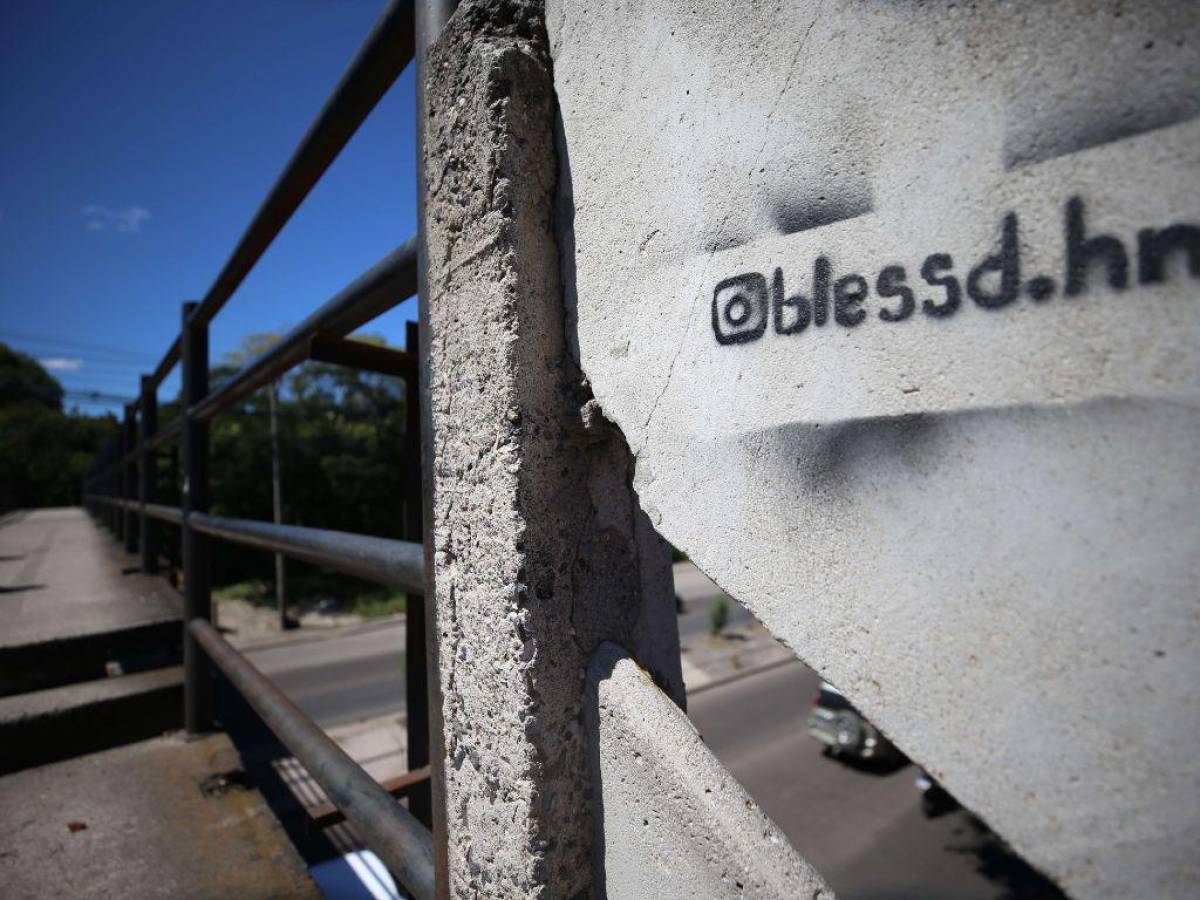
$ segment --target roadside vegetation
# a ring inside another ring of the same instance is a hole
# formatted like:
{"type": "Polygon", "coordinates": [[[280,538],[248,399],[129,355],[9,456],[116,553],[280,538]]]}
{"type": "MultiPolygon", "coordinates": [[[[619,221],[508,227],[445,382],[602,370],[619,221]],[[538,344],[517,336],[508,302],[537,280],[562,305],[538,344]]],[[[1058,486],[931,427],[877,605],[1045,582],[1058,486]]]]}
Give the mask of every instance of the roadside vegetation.
{"type": "Polygon", "coordinates": [[[728,624],[730,610],[728,597],[722,594],[712,599],[709,609],[709,628],[711,636],[720,636],[728,624]]]}
{"type": "MultiPolygon", "coordinates": [[[[307,572],[290,572],[286,578],[286,589],[290,610],[297,616],[312,612],[335,615],[353,615],[371,619],[403,613],[406,607],[406,595],[402,592],[327,571],[312,570],[307,572]]],[[[252,578],[243,581],[226,584],[213,591],[214,602],[239,601],[261,608],[276,608],[275,580],[268,578],[252,578]]]]}

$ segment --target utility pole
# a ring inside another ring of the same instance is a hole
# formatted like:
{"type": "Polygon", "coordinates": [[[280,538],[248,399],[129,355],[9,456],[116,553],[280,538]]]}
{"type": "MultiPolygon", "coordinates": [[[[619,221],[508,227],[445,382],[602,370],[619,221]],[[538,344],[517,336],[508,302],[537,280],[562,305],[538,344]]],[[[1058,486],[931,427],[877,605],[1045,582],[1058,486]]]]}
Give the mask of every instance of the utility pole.
{"type": "MultiPolygon", "coordinates": [[[[272,462],[273,517],[275,524],[282,524],[282,509],[280,463],[277,415],[277,382],[272,382],[268,389],[270,432],[272,462]]],[[[287,630],[294,626],[287,616],[287,603],[285,579],[285,560],[283,554],[275,553],[275,586],[280,629],[287,630]]]]}

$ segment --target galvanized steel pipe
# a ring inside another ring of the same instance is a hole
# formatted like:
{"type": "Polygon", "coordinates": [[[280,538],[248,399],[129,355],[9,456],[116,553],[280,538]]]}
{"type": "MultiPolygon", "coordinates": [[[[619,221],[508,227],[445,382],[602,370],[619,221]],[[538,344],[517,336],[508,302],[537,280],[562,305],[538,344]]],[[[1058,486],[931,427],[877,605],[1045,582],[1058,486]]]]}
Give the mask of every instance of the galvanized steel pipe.
{"type": "Polygon", "coordinates": [[[326,566],[368,580],[397,587],[412,593],[424,594],[424,565],[423,548],[420,544],[329,530],[220,517],[193,512],[187,520],[190,527],[211,536],[268,551],[281,553],[308,562],[326,566]]]}
{"type": "Polygon", "coordinates": [[[420,900],[433,900],[435,876],[431,833],[231,645],[205,620],[195,619],[188,629],[216,666],[220,668],[264,722],[310,774],[354,826],[366,845],[389,867],[409,893],[420,900]]]}

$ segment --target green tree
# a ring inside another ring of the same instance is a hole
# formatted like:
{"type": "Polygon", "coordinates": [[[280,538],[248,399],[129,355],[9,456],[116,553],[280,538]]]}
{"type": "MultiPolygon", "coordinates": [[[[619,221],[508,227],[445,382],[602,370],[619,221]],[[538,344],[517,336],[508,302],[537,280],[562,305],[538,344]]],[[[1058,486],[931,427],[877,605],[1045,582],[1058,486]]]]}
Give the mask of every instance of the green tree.
{"type": "Polygon", "coordinates": [[[14,350],[5,344],[0,343],[0,407],[8,407],[15,404],[32,403],[54,410],[61,410],[63,391],[60,383],[55,379],[33,358],[14,350]]]}
{"type": "MultiPolygon", "coordinates": [[[[306,362],[293,369],[278,382],[279,439],[283,487],[284,522],[389,537],[402,537],[403,446],[405,423],[405,387],[402,379],[316,362],[306,362]]],[[[271,450],[268,390],[261,389],[213,419],[211,429],[211,485],[214,514],[272,520],[271,450]]],[[[231,547],[214,556],[218,584],[271,575],[271,555],[252,551],[236,551],[231,547]]],[[[280,339],[278,334],[251,334],[210,373],[214,390],[280,339]]],[[[381,338],[355,336],[359,340],[387,346],[381,338]]]]}
{"type": "Polygon", "coordinates": [[[79,504],[82,476],[104,444],[115,433],[116,423],[111,417],[90,417],[62,411],[62,386],[35,360],[0,343],[0,511],[23,508],[79,504]]]}

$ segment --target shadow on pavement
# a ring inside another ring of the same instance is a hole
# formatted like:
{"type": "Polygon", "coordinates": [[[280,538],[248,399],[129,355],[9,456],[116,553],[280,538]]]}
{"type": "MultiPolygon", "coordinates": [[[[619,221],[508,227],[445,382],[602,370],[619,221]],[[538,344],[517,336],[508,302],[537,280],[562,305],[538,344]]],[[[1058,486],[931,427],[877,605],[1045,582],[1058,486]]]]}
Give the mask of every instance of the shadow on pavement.
{"type": "Polygon", "coordinates": [[[822,750],[822,755],[827,759],[842,765],[849,769],[862,773],[877,776],[889,776],[911,765],[911,761],[904,757],[875,759],[861,759],[856,757],[836,755],[827,747],[822,750]]]}
{"type": "Polygon", "coordinates": [[[1022,859],[977,816],[967,812],[963,817],[966,834],[962,844],[951,844],[946,847],[949,852],[973,856],[975,869],[985,878],[1001,888],[1002,892],[996,895],[996,900],[1069,900],[1060,888],[1022,859]]]}

